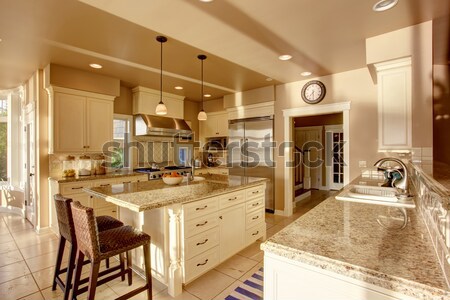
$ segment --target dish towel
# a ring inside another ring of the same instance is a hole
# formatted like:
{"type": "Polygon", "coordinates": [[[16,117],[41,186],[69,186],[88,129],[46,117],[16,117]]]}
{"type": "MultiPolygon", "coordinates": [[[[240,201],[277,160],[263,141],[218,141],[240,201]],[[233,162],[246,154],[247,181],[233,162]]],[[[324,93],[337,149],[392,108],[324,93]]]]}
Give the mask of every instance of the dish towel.
{"type": "Polygon", "coordinates": [[[246,280],[233,291],[230,295],[225,298],[227,300],[263,300],[263,266],[259,270],[246,280]]]}

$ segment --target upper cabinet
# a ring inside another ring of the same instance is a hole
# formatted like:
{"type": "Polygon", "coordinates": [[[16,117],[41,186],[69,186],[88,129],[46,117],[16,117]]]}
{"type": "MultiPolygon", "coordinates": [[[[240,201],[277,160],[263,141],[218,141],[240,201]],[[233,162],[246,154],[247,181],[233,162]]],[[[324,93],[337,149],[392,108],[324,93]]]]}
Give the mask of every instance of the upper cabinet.
{"type": "MultiPolygon", "coordinates": [[[[141,114],[156,115],[155,110],[160,100],[160,91],[159,91],[139,86],[132,89],[133,95],[133,114],[141,114]]],[[[175,118],[184,119],[184,98],[185,97],[167,93],[163,93],[163,101],[167,108],[167,113],[166,117],[170,117],[175,118]]]]}
{"type": "Polygon", "coordinates": [[[98,94],[89,92],[57,87],[50,88],[50,136],[49,153],[86,152],[101,152],[104,144],[113,139],[113,112],[114,96],[98,94]]]}
{"type": "Polygon", "coordinates": [[[412,94],[411,57],[399,59],[375,64],[377,74],[378,94],[378,130],[379,150],[410,150],[412,145],[412,94]]]}
{"type": "Polygon", "coordinates": [[[207,121],[200,121],[200,126],[201,138],[214,137],[224,137],[228,136],[228,115],[226,111],[221,112],[207,113],[207,121]]]}

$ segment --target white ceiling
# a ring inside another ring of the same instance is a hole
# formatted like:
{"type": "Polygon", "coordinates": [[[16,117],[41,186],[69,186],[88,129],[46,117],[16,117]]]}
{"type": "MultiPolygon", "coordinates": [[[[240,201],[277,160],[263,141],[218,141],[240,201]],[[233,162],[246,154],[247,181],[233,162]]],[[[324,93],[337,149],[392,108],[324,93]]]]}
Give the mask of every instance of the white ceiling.
{"type": "MultiPolygon", "coordinates": [[[[314,72],[311,77],[341,72],[365,66],[365,39],[374,36],[429,20],[449,16],[450,0],[400,0],[396,7],[389,11],[378,13],[372,12],[373,0],[216,0],[210,3],[204,3],[197,0],[26,0],[0,0],[0,36],[3,40],[0,44],[0,88],[10,88],[18,85],[29,77],[34,70],[49,63],[55,63],[119,78],[128,86],[142,85],[159,90],[159,45],[155,40],[156,35],[163,34],[170,39],[164,46],[165,91],[183,95],[192,100],[199,100],[200,64],[196,56],[201,53],[207,54],[209,58],[205,62],[205,92],[210,93],[216,98],[230,93],[274,84],[304,80],[300,73],[304,71],[314,72]],[[103,63],[104,69],[92,70],[86,65],[93,61],[103,63]],[[289,61],[278,61],[279,54],[289,54],[294,57],[289,61]],[[175,84],[185,86],[184,91],[174,91],[175,84]],[[271,82],[266,81],[267,77],[274,78],[271,82]]],[[[448,47],[448,22],[440,22],[443,34],[440,45],[443,49],[448,47]]],[[[449,53],[447,48],[440,53],[449,53]]]]}

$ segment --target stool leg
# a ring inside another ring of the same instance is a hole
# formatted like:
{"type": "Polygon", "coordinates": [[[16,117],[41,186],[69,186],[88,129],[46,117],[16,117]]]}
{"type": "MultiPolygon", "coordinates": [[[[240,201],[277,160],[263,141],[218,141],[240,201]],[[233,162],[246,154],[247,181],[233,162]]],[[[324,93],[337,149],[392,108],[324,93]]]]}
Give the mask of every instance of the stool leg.
{"type": "Polygon", "coordinates": [[[106,268],[109,269],[110,267],[110,262],[108,257],[106,260],[106,268]]]}
{"type": "Polygon", "coordinates": [[[71,243],[70,249],[70,253],[69,260],[67,268],[66,281],[64,295],[64,300],[68,300],[69,299],[69,295],[72,283],[72,280],[75,264],[76,255],[77,251],[77,247],[72,244],[71,243]]]}
{"type": "Polygon", "coordinates": [[[131,286],[132,284],[132,256],[131,251],[127,251],[126,253],[127,265],[128,285],[131,286]]]}
{"type": "Polygon", "coordinates": [[[84,260],[84,254],[80,251],[78,249],[76,259],[74,276],[73,280],[72,289],[72,295],[71,299],[76,299],[77,293],[78,295],[78,290],[81,274],[82,269],[84,260]]]}
{"type": "Polygon", "coordinates": [[[120,263],[121,275],[121,281],[124,281],[125,279],[125,261],[123,253],[120,253],[119,256],[120,263]]]}
{"type": "Polygon", "coordinates": [[[152,282],[151,269],[150,250],[150,244],[146,244],[148,245],[143,245],[144,251],[144,257],[145,271],[147,287],[147,299],[150,300],[152,299],[152,282]]]}
{"type": "Polygon", "coordinates": [[[58,251],[55,268],[54,276],[53,280],[52,289],[53,291],[56,290],[57,281],[56,280],[60,273],[62,260],[65,246],[66,239],[62,236],[61,235],[60,239],[58,251]]]}
{"type": "Polygon", "coordinates": [[[97,284],[98,275],[100,267],[100,262],[96,262],[96,263],[91,262],[91,268],[89,281],[88,290],[88,295],[87,300],[94,300],[97,284]]]}

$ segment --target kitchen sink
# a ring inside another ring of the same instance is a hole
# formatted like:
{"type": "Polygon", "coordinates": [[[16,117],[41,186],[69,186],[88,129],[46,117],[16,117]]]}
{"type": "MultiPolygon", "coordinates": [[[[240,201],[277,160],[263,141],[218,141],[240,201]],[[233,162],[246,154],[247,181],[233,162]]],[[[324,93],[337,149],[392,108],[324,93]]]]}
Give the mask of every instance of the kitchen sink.
{"type": "Polygon", "coordinates": [[[335,197],[337,200],[381,205],[400,207],[410,208],[414,208],[415,204],[412,197],[401,197],[399,196],[396,188],[375,186],[357,185],[350,185],[345,188],[337,195],[335,197]]]}

